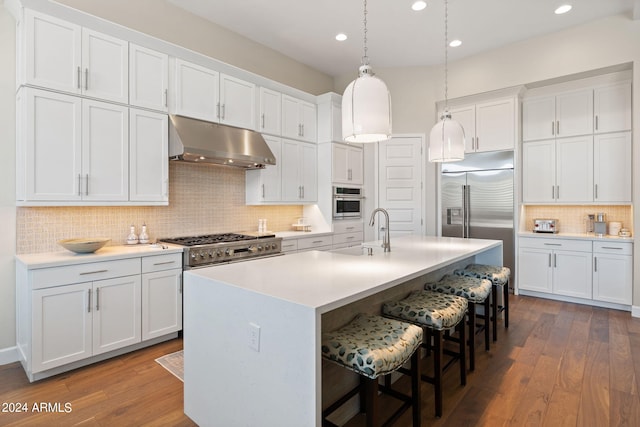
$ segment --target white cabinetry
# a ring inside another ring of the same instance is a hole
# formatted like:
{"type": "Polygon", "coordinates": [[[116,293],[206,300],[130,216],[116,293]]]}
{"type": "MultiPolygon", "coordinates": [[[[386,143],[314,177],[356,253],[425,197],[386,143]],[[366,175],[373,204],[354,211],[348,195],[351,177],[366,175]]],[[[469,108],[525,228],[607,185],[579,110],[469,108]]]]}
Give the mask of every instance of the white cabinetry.
{"type": "Polygon", "coordinates": [[[507,98],[479,103],[471,105],[449,108],[452,118],[460,123],[464,129],[466,145],[465,152],[480,152],[504,150],[513,150],[516,141],[515,124],[515,103],[513,98],[507,98]]]}
{"type": "Polygon", "coordinates": [[[62,20],[28,10],[25,10],[24,33],[19,39],[25,42],[25,46],[20,46],[20,57],[24,58],[24,63],[18,64],[20,83],[31,85],[123,103],[128,103],[128,42],[96,32],[62,20]]]}
{"type": "Polygon", "coordinates": [[[619,132],[621,133],[598,134],[594,136],[594,189],[593,200],[597,202],[620,203],[629,203],[632,199],[631,189],[632,183],[632,141],[630,132],[619,132]]]}
{"type": "Polygon", "coordinates": [[[263,135],[267,144],[277,160],[275,165],[268,165],[263,169],[246,170],[246,203],[251,205],[272,202],[282,202],[282,158],[281,154],[282,150],[282,140],[278,137],[267,135],[263,135]]]}
{"type": "Polygon", "coordinates": [[[316,142],[317,134],[317,118],[316,105],[288,95],[282,94],[282,136],[288,138],[299,139],[310,142],[316,142]]]}
{"type": "Polygon", "coordinates": [[[631,305],[632,301],[633,253],[632,243],[609,242],[594,242],[593,247],[593,299],[596,300],[627,305],[631,305]]]}
{"type": "Polygon", "coordinates": [[[128,201],[128,159],[128,108],[121,106],[30,88],[23,88],[18,96],[19,122],[17,155],[18,163],[17,194],[19,201],[128,201]]]}
{"type": "Polygon", "coordinates": [[[563,93],[556,95],[530,98],[523,100],[523,140],[528,141],[591,134],[593,130],[593,89],[583,89],[563,93]]]}
{"type": "Polygon", "coordinates": [[[518,264],[519,278],[518,283],[519,289],[535,291],[580,298],[591,299],[592,295],[591,257],[592,251],[591,241],[566,240],[559,239],[522,238],[519,242],[519,259],[518,264]]]}
{"type": "Polygon", "coordinates": [[[166,112],[168,111],[168,55],[133,44],[129,44],[129,51],[130,78],[129,97],[129,101],[130,105],[166,112]]]}
{"type": "Polygon", "coordinates": [[[282,97],[281,93],[264,87],[259,87],[259,130],[260,132],[279,136],[281,134],[282,110],[282,97]]]}
{"type": "Polygon", "coordinates": [[[281,157],[282,161],[281,171],[282,177],[282,200],[289,202],[298,202],[302,203],[313,202],[317,201],[317,145],[298,141],[282,139],[282,153],[281,157]]]}
{"type": "Polygon", "coordinates": [[[180,254],[170,254],[142,257],[142,339],[146,340],[162,336],[172,332],[176,332],[182,329],[182,260],[180,254]]]}
{"type": "Polygon", "coordinates": [[[364,225],[362,221],[352,221],[345,220],[341,221],[333,221],[333,242],[332,249],[338,249],[361,245],[364,239],[364,225]]]}
{"type": "Polygon", "coordinates": [[[322,95],[317,98],[318,107],[317,111],[318,121],[317,139],[319,143],[332,142],[343,142],[342,129],[342,96],[331,92],[322,95]]]}
{"type": "Polygon", "coordinates": [[[174,101],[172,111],[175,114],[198,119],[222,123],[242,128],[255,129],[255,85],[251,83],[180,59],[175,59],[174,101]]]}
{"type": "Polygon", "coordinates": [[[168,202],[168,116],[164,114],[131,108],[129,112],[129,140],[130,164],[129,173],[130,177],[129,200],[137,202],[168,202]]]}
{"type": "Polygon", "coordinates": [[[332,249],[332,244],[333,240],[331,235],[324,235],[320,236],[313,236],[305,238],[301,238],[297,239],[297,251],[300,252],[314,250],[318,250],[323,251],[332,249]]]}
{"type": "Polygon", "coordinates": [[[362,147],[358,146],[336,143],[332,143],[332,183],[363,185],[363,151],[362,147]]]}
{"type": "Polygon", "coordinates": [[[594,89],[594,132],[598,134],[603,133],[631,130],[631,113],[632,109],[631,105],[631,82],[623,82],[621,83],[604,86],[594,89]]]}

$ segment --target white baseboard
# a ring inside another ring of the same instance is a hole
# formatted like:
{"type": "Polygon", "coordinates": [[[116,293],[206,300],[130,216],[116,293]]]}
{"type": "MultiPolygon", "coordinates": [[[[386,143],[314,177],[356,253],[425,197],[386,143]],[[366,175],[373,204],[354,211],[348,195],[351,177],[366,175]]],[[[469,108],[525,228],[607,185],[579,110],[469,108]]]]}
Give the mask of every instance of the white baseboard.
{"type": "Polygon", "coordinates": [[[632,317],[640,318],[640,306],[633,306],[632,305],[631,310],[632,317]]]}
{"type": "Polygon", "coordinates": [[[18,352],[17,347],[13,346],[15,347],[4,348],[6,349],[0,349],[0,365],[3,365],[19,361],[18,352]]]}

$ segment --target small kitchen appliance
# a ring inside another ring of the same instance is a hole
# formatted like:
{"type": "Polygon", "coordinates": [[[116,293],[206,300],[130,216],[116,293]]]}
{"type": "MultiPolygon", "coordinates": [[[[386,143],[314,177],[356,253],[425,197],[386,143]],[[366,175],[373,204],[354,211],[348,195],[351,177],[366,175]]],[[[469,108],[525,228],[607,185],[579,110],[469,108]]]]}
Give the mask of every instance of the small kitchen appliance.
{"type": "Polygon", "coordinates": [[[363,201],[364,198],[362,188],[354,187],[333,187],[333,219],[358,219],[362,217],[363,201]]]}
{"type": "Polygon", "coordinates": [[[534,219],[533,232],[542,233],[558,233],[558,219],[534,219]]]}
{"type": "Polygon", "coordinates": [[[161,242],[170,243],[184,246],[183,265],[185,270],[219,264],[248,260],[262,257],[282,255],[281,250],[281,244],[282,238],[275,237],[275,234],[262,234],[254,235],[230,233],[158,239],[161,242]]]}
{"type": "Polygon", "coordinates": [[[600,237],[604,236],[607,232],[606,214],[602,213],[598,213],[596,216],[596,220],[594,223],[594,232],[596,236],[600,237]]]}

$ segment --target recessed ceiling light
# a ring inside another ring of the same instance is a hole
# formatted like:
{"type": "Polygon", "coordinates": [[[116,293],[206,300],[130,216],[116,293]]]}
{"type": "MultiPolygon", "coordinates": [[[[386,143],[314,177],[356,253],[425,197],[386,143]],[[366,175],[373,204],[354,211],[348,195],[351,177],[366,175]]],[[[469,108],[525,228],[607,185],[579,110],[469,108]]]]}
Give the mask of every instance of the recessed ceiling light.
{"type": "Polygon", "coordinates": [[[462,41],[457,39],[456,40],[452,40],[449,44],[450,47],[457,47],[461,45],[462,43],[462,41]]]}
{"type": "Polygon", "coordinates": [[[340,33],[336,35],[335,38],[337,41],[345,41],[347,39],[347,35],[343,33],[340,33]]]}
{"type": "Polygon", "coordinates": [[[569,12],[572,8],[572,6],[567,4],[559,7],[555,10],[555,14],[563,14],[569,12]]]}
{"type": "Polygon", "coordinates": [[[427,5],[425,1],[421,0],[418,0],[413,3],[411,7],[413,11],[420,11],[426,8],[427,5]]]}

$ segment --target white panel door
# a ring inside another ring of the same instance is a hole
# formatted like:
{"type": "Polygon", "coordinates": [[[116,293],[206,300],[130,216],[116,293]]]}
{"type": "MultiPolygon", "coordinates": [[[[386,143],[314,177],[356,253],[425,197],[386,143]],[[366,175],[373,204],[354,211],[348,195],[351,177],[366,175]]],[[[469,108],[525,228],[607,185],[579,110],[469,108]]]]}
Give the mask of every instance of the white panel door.
{"type": "Polygon", "coordinates": [[[222,74],[220,77],[220,122],[233,126],[250,129],[255,129],[255,84],[228,75],[222,74]]]}
{"type": "Polygon", "coordinates": [[[82,71],[83,77],[82,90],[85,95],[93,97],[127,104],[129,99],[129,90],[128,83],[129,69],[128,62],[129,58],[128,49],[128,42],[84,28],[82,32],[82,71]]]}
{"type": "Polygon", "coordinates": [[[168,55],[156,51],[132,44],[129,44],[129,63],[130,67],[129,86],[129,104],[160,111],[168,112],[168,55]]]}
{"type": "Polygon", "coordinates": [[[283,137],[294,138],[298,139],[302,136],[301,132],[300,103],[302,101],[287,95],[282,94],[282,127],[281,129],[283,137]]]}
{"type": "Polygon", "coordinates": [[[147,340],[178,331],[182,328],[182,269],[172,269],[170,270],[142,274],[142,340],[147,340]]]}
{"type": "Polygon", "coordinates": [[[554,294],[591,299],[592,295],[592,256],[591,252],[564,251],[553,251],[553,292],[554,294]]]}
{"type": "Polygon", "coordinates": [[[83,109],[83,143],[82,147],[83,169],[81,180],[83,184],[82,191],[83,200],[104,201],[127,201],[129,190],[129,112],[127,107],[86,99],[82,101],[83,109]]]}
{"type": "Polygon", "coordinates": [[[175,76],[174,113],[180,115],[193,118],[218,122],[219,76],[219,72],[178,59],[175,59],[175,76]]]}
{"type": "Polygon", "coordinates": [[[556,171],[556,202],[591,202],[593,199],[593,136],[585,136],[569,138],[564,138],[556,140],[556,160],[557,164],[556,171]]]}
{"type": "Polygon", "coordinates": [[[632,198],[631,192],[632,178],[632,141],[630,132],[617,133],[598,135],[594,135],[594,200],[600,202],[631,202],[632,198]]]}
{"type": "Polygon", "coordinates": [[[349,147],[346,145],[336,143],[332,143],[332,180],[334,183],[349,184],[349,167],[348,163],[349,147]]]}
{"type": "Polygon", "coordinates": [[[164,114],[130,108],[129,115],[129,168],[130,172],[129,201],[168,202],[168,116],[164,114]]]}
{"type": "Polygon", "coordinates": [[[519,289],[546,292],[552,292],[552,252],[548,250],[532,248],[522,247],[518,251],[519,256],[518,263],[518,285],[519,289]]]}
{"type": "MultiPolygon", "coordinates": [[[[422,139],[418,137],[394,137],[387,141],[379,142],[379,206],[387,210],[390,218],[390,230],[391,236],[395,236],[407,234],[423,234],[422,213],[423,200],[422,189],[422,139]]],[[[382,216],[376,220],[380,239],[383,235],[384,222],[382,216]]]]}
{"type": "Polygon", "coordinates": [[[313,142],[317,142],[317,110],[316,105],[308,102],[301,101],[301,109],[300,113],[301,121],[301,134],[302,138],[306,141],[313,142]]]}
{"type": "Polygon", "coordinates": [[[300,152],[302,166],[300,176],[301,176],[302,196],[302,200],[305,202],[313,202],[317,201],[317,147],[315,144],[301,143],[300,152]]]}
{"type": "Polygon", "coordinates": [[[93,317],[93,356],[102,353],[137,343],[141,341],[141,275],[134,275],[94,282],[93,317]]]}
{"type": "Polygon", "coordinates": [[[628,305],[632,304],[632,290],[633,286],[632,282],[633,272],[633,257],[600,253],[594,253],[593,295],[593,299],[596,300],[628,305]]]}

